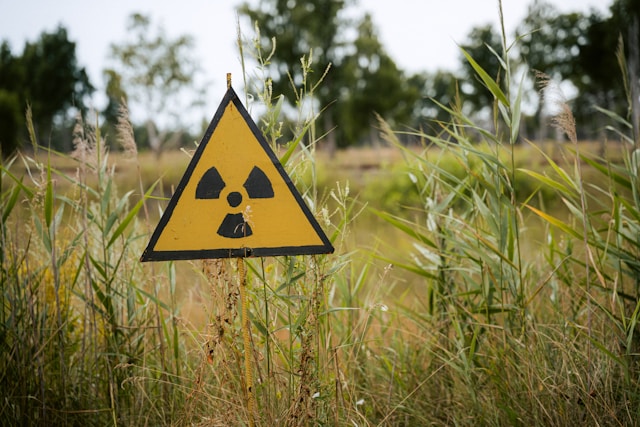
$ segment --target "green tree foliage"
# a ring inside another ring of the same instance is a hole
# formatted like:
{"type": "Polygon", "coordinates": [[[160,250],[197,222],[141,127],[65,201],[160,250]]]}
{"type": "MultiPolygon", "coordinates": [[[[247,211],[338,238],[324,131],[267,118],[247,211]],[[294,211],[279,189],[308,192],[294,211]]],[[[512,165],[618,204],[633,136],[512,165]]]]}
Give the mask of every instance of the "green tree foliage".
{"type": "Polygon", "coordinates": [[[417,93],[421,95],[413,104],[412,117],[410,121],[412,125],[425,131],[430,129],[435,133],[441,131],[440,123],[448,121],[449,115],[446,110],[437,105],[440,104],[449,107],[458,104],[458,81],[456,76],[452,72],[444,70],[438,70],[432,74],[426,72],[413,75],[408,79],[408,83],[417,93]]]}
{"type": "Polygon", "coordinates": [[[629,116],[627,109],[627,97],[625,93],[625,86],[629,85],[630,92],[636,92],[631,98],[638,98],[637,88],[640,71],[638,61],[638,43],[640,39],[638,28],[638,21],[640,17],[640,0],[615,0],[610,8],[610,15],[606,17],[596,13],[592,13],[589,18],[589,25],[585,34],[586,43],[580,47],[579,61],[581,73],[574,75],[572,80],[580,92],[581,102],[576,105],[578,112],[578,117],[584,124],[595,123],[599,129],[602,125],[600,121],[593,118],[602,117],[593,110],[593,104],[611,110],[622,116],[629,116]],[[625,60],[623,64],[618,61],[617,52],[622,45],[625,60]],[[626,82],[621,69],[623,65],[626,82]]]}
{"type": "Polygon", "coordinates": [[[23,122],[22,117],[22,108],[18,92],[14,89],[21,86],[22,81],[18,67],[18,61],[12,54],[8,43],[4,42],[0,46],[0,151],[3,156],[11,154],[18,146],[19,138],[19,132],[22,127],[23,122]],[[14,88],[10,88],[13,84],[14,88]]]}
{"type": "MultiPolygon", "coordinates": [[[[115,67],[105,70],[109,103],[105,114],[111,121],[123,97],[135,102],[146,115],[145,120],[150,148],[159,156],[164,146],[177,141],[182,132],[176,131],[171,136],[167,126],[159,126],[161,120],[165,121],[172,117],[174,129],[181,127],[179,116],[186,108],[180,95],[187,93],[196,101],[190,105],[198,104],[204,92],[195,90],[195,75],[200,67],[191,55],[194,44],[193,38],[185,34],[174,38],[168,37],[162,27],[152,28],[150,17],[139,14],[134,14],[129,17],[128,30],[132,40],[117,44],[111,44],[110,55],[115,63],[115,67]]],[[[136,111],[132,108],[134,116],[136,111]]]]}
{"type": "Polygon", "coordinates": [[[105,92],[109,101],[103,112],[103,114],[107,123],[114,125],[116,124],[121,104],[127,101],[127,95],[123,87],[122,76],[112,69],[104,70],[103,75],[106,81],[106,85],[105,92]]]}
{"type": "MultiPolygon", "coordinates": [[[[535,0],[529,6],[527,15],[517,28],[513,52],[518,51],[519,63],[513,63],[514,67],[527,66],[522,69],[534,83],[540,82],[539,71],[554,82],[570,82],[578,93],[571,102],[580,138],[595,138],[604,130],[606,118],[593,106],[604,108],[629,119],[635,130],[636,135],[640,134],[640,119],[629,112],[640,110],[640,13],[640,0],[614,0],[607,15],[594,10],[589,14],[574,12],[561,14],[549,1],[535,0]]],[[[466,42],[461,46],[477,63],[485,71],[501,85],[506,84],[499,74],[501,70],[499,56],[503,51],[500,34],[490,24],[473,28],[468,34],[466,42]]],[[[461,55],[462,60],[460,90],[466,113],[485,114],[493,104],[493,97],[482,81],[475,74],[474,67],[461,55]]],[[[544,99],[539,95],[536,99],[533,121],[538,129],[538,139],[546,136],[542,131],[549,127],[543,113],[544,99]]]]}
{"type": "Polygon", "coordinates": [[[19,98],[17,94],[0,88],[0,154],[3,156],[11,154],[18,147],[18,136],[23,123],[19,98]]]}
{"type": "Polygon", "coordinates": [[[378,38],[370,15],[366,14],[358,26],[358,36],[354,43],[355,51],[344,59],[338,78],[344,87],[350,88],[349,92],[344,92],[336,107],[337,116],[350,118],[340,122],[341,130],[339,134],[345,138],[340,140],[338,146],[345,146],[351,143],[357,142],[371,130],[375,118],[372,113],[378,113],[397,126],[407,122],[411,116],[414,104],[420,97],[417,87],[410,85],[403,73],[385,51],[378,38]]]}
{"type": "MultiPolygon", "coordinates": [[[[614,0],[606,15],[593,10],[590,14],[572,13],[561,14],[549,2],[535,0],[530,6],[526,17],[516,32],[522,62],[527,64],[530,68],[544,73],[552,79],[570,81],[579,92],[571,102],[580,138],[595,138],[604,129],[605,119],[593,106],[605,108],[619,115],[628,117],[638,129],[637,118],[630,117],[628,105],[637,101],[640,94],[638,88],[638,78],[640,71],[638,48],[640,37],[637,24],[640,16],[640,0],[614,0]],[[618,53],[620,46],[624,47],[622,58],[618,53]],[[627,99],[627,93],[631,93],[631,99],[627,99]]],[[[545,124],[540,114],[543,100],[539,100],[536,111],[536,118],[541,129],[545,124]]]]}
{"type": "MultiPolygon", "coordinates": [[[[346,5],[345,0],[313,0],[309,1],[291,0],[265,0],[256,5],[245,3],[240,6],[239,13],[249,18],[252,23],[257,23],[260,31],[262,45],[268,45],[274,39],[278,47],[271,59],[273,92],[278,95],[283,93],[286,99],[297,99],[289,77],[299,86],[303,80],[303,70],[301,58],[310,56],[312,51],[314,75],[306,77],[308,85],[313,88],[323,77],[324,71],[331,67],[331,71],[314,94],[321,107],[327,107],[338,99],[341,83],[338,77],[346,42],[340,36],[347,27],[347,22],[339,16],[346,5]]],[[[335,107],[325,112],[322,133],[333,128],[336,121],[335,107]]],[[[330,132],[328,136],[329,145],[334,147],[337,141],[344,140],[335,132],[330,132]]]]}
{"type": "Polygon", "coordinates": [[[84,68],[78,67],[75,50],[77,45],[68,39],[67,30],[63,27],[59,27],[56,31],[49,33],[43,33],[37,43],[27,43],[21,60],[25,79],[25,98],[31,105],[37,131],[43,135],[51,129],[52,123],[57,113],[67,111],[70,107],[74,107],[85,110],[84,100],[94,89],[90,83],[84,68]]]}
{"type": "Polygon", "coordinates": [[[549,75],[561,77],[572,82],[578,91],[572,107],[578,124],[579,136],[583,138],[597,137],[604,127],[604,117],[594,109],[596,105],[614,112],[622,116],[628,116],[626,86],[636,93],[631,101],[638,97],[637,90],[639,72],[637,47],[640,36],[637,29],[637,24],[640,13],[640,0],[615,0],[610,7],[608,16],[594,11],[587,16],[576,13],[557,15],[547,5],[547,13],[543,16],[530,13],[525,21],[535,33],[531,37],[531,44],[525,39],[524,47],[532,49],[523,51],[523,56],[531,67],[540,69],[549,75]],[[618,53],[621,46],[624,59],[621,64],[618,53]]]}
{"type": "MultiPolygon", "coordinates": [[[[61,26],[51,33],[43,32],[35,43],[26,43],[22,56],[14,56],[7,43],[3,43],[0,49],[0,89],[3,93],[0,97],[0,118],[3,131],[2,150],[5,156],[19,146],[19,130],[22,126],[22,116],[28,103],[32,107],[34,126],[41,142],[45,141],[51,133],[58,118],[62,124],[71,107],[82,111],[86,110],[85,100],[94,90],[84,69],[78,65],[76,54],[76,43],[69,40],[66,29],[61,26]]],[[[58,149],[68,149],[68,138],[62,140],[54,139],[46,142],[58,149]]]]}
{"type": "MultiPolygon", "coordinates": [[[[275,39],[277,44],[277,49],[272,60],[274,72],[272,77],[274,92],[291,95],[291,99],[296,99],[289,81],[288,73],[298,85],[302,82],[302,68],[300,60],[303,56],[307,57],[312,49],[316,75],[308,82],[314,86],[322,77],[322,72],[331,65],[334,69],[340,65],[346,41],[340,36],[348,26],[348,22],[340,17],[340,13],[346,6],[346,0],[313,0],[309,1],[291,0],[265,0],[256,5],[245,3],[240,6],[239,13],[249,18],[252,23],[257,23],[265,46],[275,39]]],[[[324,105],[334,100],[333,93],[334,78],[328,77],[317,93],[320,103],[324,105]]]]}
{"type": "MultiPolygon", "coordinates": [[[[484,25],[482,26],[474,27],[470,32],[467,38],[467,42],[461,46],[489,75],[497,81],[501,82],[500,72],[501,68],[499,55],[502,53],[502,43],[500,34],[496,31],[492,25],[484,25]]],[[[493,106],[494,97],[479,78],[470,63],[463,58],[462,63],[462,71],[463,79],[460,87],[463,94],[465,102],[474,110],[479,112],[493,106]]]]}
{"type": "Polygon", "coordinates": [[[621,28],[612,28],[611,18],[606,18],[596,13],[592,13],[588,18],[589,23],[584,34],[585,41],[580,46],[576,69],[566,77],[575,85],[579,92],[574,103],[574,113],[579,124],[578,128],[583,132],[587,131],[592,135],[602,127],[601,115],[594,110],[593,106],[596,105],[620,113],[624,110],[625,98],[623,93],[624,87],[620,66],[616,58],[616,54],[621,28]]]}
{"type": "Polygon", "coordinates": [[[295,85],[303,82],[300,58],[309,56],[312,50],[314,75],[307,77],[307,83],[312,86],[322,79],[325,71],[330,68],[322,83],[314,94],[321,108],[326,108],[320,134],[328,133],[327,139],[329,146],[347,146],[357,143],[367,135],[376,113],[395,122],[408,118],[412,109],[411,104],[416,97],[415,90],[408,85],[402,72],[381,46],[370,16],[365,16],[359,21],[355,38],[348,38],[353,32],[351,22],[344,17],[344,11],[352,3],[344,0],[265,0],[256,5],[245,3],[239,9],[240,13],[258,25],[263,45],[267,45],[276,39],[276,49],[271,61],[274,94],[285,94],[287,99],[295,99],[289,76],[295,85]]]}
{"type": "Polygon", "coordinates": [[[562,14],[549,2],[536,0],[529,6],[527,15],[516,31],[521,60],[529,65],[534,70],[540,71],[552,78],[571,75],[577,71],[576,58],[579,52],[579,46],[585,43],[585,32],[588,26],[588,22],[583,14],[579,13],[562,14]]]}
{"type": "MultiPolygon", "coordinates": [[[[583,75],[578,58],[580,51],[580,46],[585,44],[588,25],[587,17],[580,13],[561,14],[550,2],[536,0],[529,6],[527,15],[516,31],[516,36],[519,41],[518,45],[521,61],[529,66],[529,77],[535,81],[539,81],[541,77],[536,73],[543,73],[547,79],[554,79],[559,80],[565,77],[583,75]]],[[[538,96],[534,118],[538,125],[538,139],[543,139],[548,126],[543,115],[544,100],[543,96],[538,96]]]]}

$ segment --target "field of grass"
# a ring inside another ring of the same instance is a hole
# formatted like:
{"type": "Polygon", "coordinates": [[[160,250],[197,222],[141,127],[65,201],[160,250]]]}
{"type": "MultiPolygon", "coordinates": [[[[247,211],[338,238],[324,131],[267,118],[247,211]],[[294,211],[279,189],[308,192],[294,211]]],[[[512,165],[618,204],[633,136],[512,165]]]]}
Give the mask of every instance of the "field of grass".
{"type": "MultiPolygon", "coordinates": [[[[511,94],[477,70],[496,100],[497,132],[487,130],[454,107],[444,106],[451,118],[439,135],[414,134],[422,143],[412,148],[398,144],[398,133],[380,122],[381,147],[343,151],[331,157],[315,146],[312,118],[301,117],[295,140],[278,147],[278,116],[270,113],[258,124],[337,250],[334,254],[269,258],[143,263],[138,260],[190,157],[185,152],[165,153],[159,160],[146,153],[105,153],[102,135],[81,122],[76,131],[73,157],[49,152],[33,141],[35,152],[4,160],[0,173],[2,305],[0,311],[0,418],[5,425],[398,425],[637,425],[640,409],[640,147],[622,132],[605,144],[576,142],[569,115],[559,117],[569,142],[536,144],[518,140],[521,94],[511,94]]],[[[128,148],[136,147],[124,114],[118,137],[128,148]]],[[[266,83],[261,100],[269,113],[276,110],[266,83]]],[[[509,88],[510,76],[506,61],[503,80],[509,88]]]]}

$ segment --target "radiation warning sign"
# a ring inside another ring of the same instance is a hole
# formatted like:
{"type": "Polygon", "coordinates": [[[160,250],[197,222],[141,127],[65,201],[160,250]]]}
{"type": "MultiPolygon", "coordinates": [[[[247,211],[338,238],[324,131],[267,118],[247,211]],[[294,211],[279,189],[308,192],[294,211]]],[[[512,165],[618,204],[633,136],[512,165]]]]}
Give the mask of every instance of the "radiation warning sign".
{"type": "Polygon", "coordinates": [[[332,253],[334,248],[305,203],[281,164],[233,90],[230,86],[159,222],[140,261],[158,261],[238,257],[251,257],[332,253]]]}

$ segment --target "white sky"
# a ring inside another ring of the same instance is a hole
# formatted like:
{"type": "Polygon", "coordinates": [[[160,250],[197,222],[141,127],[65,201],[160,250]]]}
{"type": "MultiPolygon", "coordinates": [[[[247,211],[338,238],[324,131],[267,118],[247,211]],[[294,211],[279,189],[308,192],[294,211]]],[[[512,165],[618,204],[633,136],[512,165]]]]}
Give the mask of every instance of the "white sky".
{"type": "MultiPolygon", "coordinates": [[[[77,42],[78,65],[87,67],[90,79],[99,92],[103,92],[104,84],[101,71],[107,66],[108,45],[127,40],[126,27],[127,17],[134,12],[150,14],[153,25],[161,24],[170,36],[189,34],[195,38],[196,46],[195,54],[204,72],[204,77],[208,83],[208,100],[201,117],[210,117],[224,93],[226,72],[234,73],[234,88],[240,89],[241,70],[235,45],[236,33],[236,20],[235,9],[241,0],[116,0],[100,1],[76,0],[0,0],[0,40],[8,40],[14,54],[21,54],[25,41],[35,41],[42,31],[52,31],[61,23],[67,28],[70,40],[77,42]]],[[[400,68],[408,72],[431,71],[441,68],[453,71],[460,65],[457,43],[462,43],[472,27],[498,21],[498,0],[357,0],[360,9],[371,12],[384,47],[400,68]]],[[[605,13],[613,0],[551,0],[563,12],[578,11],[587,12],[594,8],[605,13]]],[[[533,0],[503,0],[506,30],[512,33],[515,27],[526,15],[527,5],[533,0]]],[[[252,28],[245,24],[242,31],[247,35],[252,35],[252,28]]]]}

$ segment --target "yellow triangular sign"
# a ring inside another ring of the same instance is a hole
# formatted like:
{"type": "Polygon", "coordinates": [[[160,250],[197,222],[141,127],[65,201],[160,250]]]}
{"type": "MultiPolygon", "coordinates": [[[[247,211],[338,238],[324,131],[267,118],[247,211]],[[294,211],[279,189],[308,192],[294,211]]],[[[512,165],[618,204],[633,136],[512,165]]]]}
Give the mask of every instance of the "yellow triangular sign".
{"type": "Polygon", "coordinates": [[[233,90],[230,86],[222,101],[155,230],[140,261],[157,261],[238,257],[250,257],[333,253],[333,247],[268,144],[233,90]]]}

